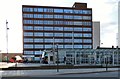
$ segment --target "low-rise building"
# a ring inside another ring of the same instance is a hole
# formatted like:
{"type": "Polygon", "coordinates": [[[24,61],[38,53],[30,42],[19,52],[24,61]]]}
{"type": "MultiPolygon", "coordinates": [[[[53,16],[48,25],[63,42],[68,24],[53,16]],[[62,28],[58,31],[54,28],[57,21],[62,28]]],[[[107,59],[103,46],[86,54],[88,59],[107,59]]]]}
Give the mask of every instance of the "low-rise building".
{"type": "Polygon", "coordinates": [[[0,61],[5,62],[8,60],[9,60],[13,57],[18,56],[22,57],[22,53],[7,53],[9,54],[5,53],[0,53],[0,61]]]}

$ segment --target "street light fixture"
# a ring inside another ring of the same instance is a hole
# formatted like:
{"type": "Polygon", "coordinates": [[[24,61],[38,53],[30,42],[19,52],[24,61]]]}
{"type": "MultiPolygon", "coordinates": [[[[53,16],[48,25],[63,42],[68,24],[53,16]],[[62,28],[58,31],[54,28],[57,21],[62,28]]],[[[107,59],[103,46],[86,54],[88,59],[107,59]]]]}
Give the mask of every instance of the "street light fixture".
{"type": "Polygon", "coordinates": [[[59,72],[59,60],[58,49],[58,44],[56,44],[56,46],[57,52],[56,50],[57,54],[57,72],[59,72]]]}
{"type": "Polygon", "coordinates": [[[8,21],[6,19],[6,44],[7,56],[7,64],[8,62],[8,29],[9,31],[8,25],[8,21]]]}

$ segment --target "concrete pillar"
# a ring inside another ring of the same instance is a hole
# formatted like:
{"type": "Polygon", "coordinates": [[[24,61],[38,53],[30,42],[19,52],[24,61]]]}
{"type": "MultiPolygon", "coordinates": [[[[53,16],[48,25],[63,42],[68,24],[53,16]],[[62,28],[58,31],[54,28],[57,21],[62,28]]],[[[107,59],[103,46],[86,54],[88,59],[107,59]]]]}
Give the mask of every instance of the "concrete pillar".
{"type": "Polygon", "coordinates": [[[114,52],[113,50],[112,58],[112,60],[113,58],[112,63],[114,67],[114,52]]]}
{"type": "Polygon", "coordinates": [[[94,64],[96,64],[97,57],[95,56],[97,56],[95,50],[94,53],[94,60],[95,58],[94,64]]]}
{"type": "Polygon", "coordinates": [[[80,58],[79,56],[80,63],[81,65],[81,51],[80,53],[80,58]]]}
{"type": "Polygon", "coordinates": [[[77,64],[76,59],[76,53],[76,51],[74,55],[75,55],[74,58],[75,56],[74,60],[75,58],[75,66],[77,64]]]}
{"type": "Polygon", "coordinates": [[[50,64],[50,53],[48,53],[48,64],[50,64]]]}

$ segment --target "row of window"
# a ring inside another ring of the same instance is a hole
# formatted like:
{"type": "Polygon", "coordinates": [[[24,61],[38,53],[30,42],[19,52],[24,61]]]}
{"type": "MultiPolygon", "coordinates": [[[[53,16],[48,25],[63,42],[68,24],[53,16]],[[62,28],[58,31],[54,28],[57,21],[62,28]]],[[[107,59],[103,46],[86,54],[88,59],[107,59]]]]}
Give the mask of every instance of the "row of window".
{"type": "Polygon", "coordinates": [[[64,19],[62,18],[67,19],[72,19],[76,20],[74,19],[83,20],[81,19],[86,20],[91,20],[91,16],[82,16],[72,15],[74,16],[70,15],[58,15],[54,14],[56,15],[48,14],[23,14],[23,17],[26,18],[55,18],[64,19]]]}
{"type": "Polygon", "coordinates": [[[31,26],[24,26],[24,30],[47,30],[51,31],[49,30],[54,31],[52,30],[59,31],[92,31],[92,28],[88,28],[74,27],[58,27],[46,26],[42,27],[44,26],[33,26],[35,27],[31,26]]]}
{"type": "Polygon", "coordinates": [[[88,22],[76,21],[60,21],[46,20],[24,20],[24,24],[40,24],[53,25],[81,25],[88,26],[92,26],[92,22],[88,22]]]}
{"type": "Polygon", "coordinates": [[[92,14],[92,11],[90,10],[80,10],[66,9],[62,9],[48,8],[33,8],[23,7],[23,12],[48,12],[61,13],[69,13],[74,14],[72,13],[77,14],[92,14]]]}
{"type": "Polygon", "coordinates": [[[43,42],[47,42],[45,43],[49,42],[47,43],[60,42],[69,42],[80,43],[84,42],[82,43],[92,43],[92,40],[90,39],[46,39],[38,38],[34,38],[34,41],[33,38],[24,38],[24,42],[32,42],[30,43],[37,42],[35,43],[43,42]]]}
{"type": "MultiPolygon", "coordinates": [[[[91,48],[93,46],[89,45],[58,45],[58,48],[91,48]]],[[[48,48],[52,48],[54,46],[52,45],[43,45],[45,46],[41,45],[37,45],[29,44],[24,44],[24,48],[32,49],[35,48],[45,48],[43,47],[48,48]]]]}
{"type": "Polygon", "coordinates": [[[92,34],[90,33],[50,33],[44,32],[46,33],[40,32],[34,32],[34,35],[33,32],[24,32],[24,36],[34,36],[32,35],[37,36],[46,36],[53,37],[54,36],[61,37],[65,36],[63,37],[92,37],[92,34]]]}

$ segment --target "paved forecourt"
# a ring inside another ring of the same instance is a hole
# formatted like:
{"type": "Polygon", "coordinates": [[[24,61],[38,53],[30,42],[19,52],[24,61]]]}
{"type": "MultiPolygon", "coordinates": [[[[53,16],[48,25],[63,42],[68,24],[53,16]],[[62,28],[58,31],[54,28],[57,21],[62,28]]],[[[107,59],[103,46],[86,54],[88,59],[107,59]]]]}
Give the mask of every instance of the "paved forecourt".
{"type": "MultiPolygon", "coordinates": [[[[59,71],[58,73],[56,69],[52,69],[46,70],[48,69],[44,70],[6,70],[2,72],[2,77],[9,77],[20,76],[35,77],[46,77],[47,76],[48,77],[53,75],[66,74],[72,74],[81,73],[79,74],[88,73],[102,72],[106,72],[106,69],[104,68],[96,68],[92,69],[88,68],[89,69],[59,69],[59,71]]],[[[109,72],[112,71],[118,71],[118,68],[109,68],[108,70],[109,72]]]]}

